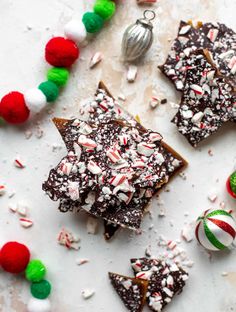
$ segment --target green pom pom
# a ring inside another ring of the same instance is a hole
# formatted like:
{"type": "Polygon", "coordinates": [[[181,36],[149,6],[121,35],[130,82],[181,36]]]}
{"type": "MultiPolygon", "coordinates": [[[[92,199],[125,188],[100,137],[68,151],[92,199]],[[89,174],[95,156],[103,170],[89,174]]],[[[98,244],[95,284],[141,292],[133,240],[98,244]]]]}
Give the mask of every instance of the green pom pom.
{"type": "Polygon", "coordinates": [[[52,102],[56,100],[59,94],[59,89],[57,85],[52,81],[46,81],[42,83],[41,83],[38,88],[43,92],[46,97],[47,101],[48,102],[52,102]]]}
{"type": "Polygon", "coordinates": [[[231,173],[230,180],[230,186],[233,193],[236,194],[236,170],[232,175],[231,173]]]}
{"type": "Polygon", "coordinates": [[[66,85],[67,82],[69,77],[69,71],[65,68],[54,67],[50,69],[49,69],[47,74],[47,78],[48,80],[53,82],[59,87],[66,85]]]}
{"type": "Polygon", "coordinates": [[[51,284],[46,280],[41,280],[43,281],[32,283],[31,286],[31,292],[32,296],[38,299],[45,299],[50,295],[51,289],[51,284]]]}
{"type": "Polygon", "coordinates": [[[88,12],[84,14],[82,20],[85,26],[87,32],[90,33],[95,33],[99,31],[100,31],[103,26],[104,21],[103,20],[100,16],[95,13],[91,12],[88,12]]]}
{"type": "Polygon", "coordinates": [[[116,8],[116,6],[114,2],[109,0],[97,0],[94,6],[94,12],[104,19],[104,20],[108,20],[114,15],[116,8]]]}
{"type": "Polygon", "coordinates": [[[44,264],[39,260],[31,260],[28,264],[26,269],[25,271],[26,279],[32,282],[37,282],[41,281],[44,277],[46,273],[46,268],[44,264]]]}

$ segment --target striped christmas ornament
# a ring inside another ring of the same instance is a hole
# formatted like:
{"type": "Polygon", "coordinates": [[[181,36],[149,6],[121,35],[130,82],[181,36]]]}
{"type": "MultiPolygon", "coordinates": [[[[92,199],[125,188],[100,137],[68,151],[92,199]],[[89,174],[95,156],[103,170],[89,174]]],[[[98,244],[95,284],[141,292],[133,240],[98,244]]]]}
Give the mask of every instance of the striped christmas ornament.
{"type": "Polygon", "coordinates": [[[207,249],[212,251],[216,251],[224,249],[231,245],[236,235],[236,224],[234,219],[231,214],[224,210],[219,210],[221,209],[215,210],[209,209],[204,212],[197,220],[197,226],[196,224],[195,234],[198,241],[201,245],[207,249]]]}

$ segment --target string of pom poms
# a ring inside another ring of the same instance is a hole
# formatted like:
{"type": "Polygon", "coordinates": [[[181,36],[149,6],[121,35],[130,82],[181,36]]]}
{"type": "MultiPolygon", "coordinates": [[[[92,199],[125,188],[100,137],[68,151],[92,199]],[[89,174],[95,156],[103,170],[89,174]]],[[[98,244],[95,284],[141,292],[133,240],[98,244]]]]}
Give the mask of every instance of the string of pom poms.
{"type": "Polygon", "coordinates": [[[0,104],[0,117],[10,124],[20,124],[26,122],[30,116],[41,111],[45,107],[47,103],[54,102],[59,95],[60,88],[66,85],[69,77],[69,69],[80,56],[79,44],[84,41],[88,33],[96,33],[100,31],[106,21],[110,19],[115,14],[116,6],[114,0],[96,0],[93,8],[93,12],[86,12],[83,16],[82,21],[72,20],[67,24],[66,24],[64,29],[65,37],[54,37],[47,42],[45,49],[45,60],[53,67],[48,70],[47,76],[47,80],[43,82],[37,87],[28,90],[23,94],[17,91],[13,91],[2,97],[0,104]]]}
{"type": "Polygon", "coordinates": [[[8,242],[1,248],[0,253],[0,265],[4,271],[14,274],[19,274],[24,272],[26,278],[31,284],[30,289],[32,296],[28,303],[27,308],[28,312],[51,312],[51,306],[50,302],[48,298],[51,292],[51,286],[50,282],[45,279],[45,277],[47,270],[45,266],[41,260],[36,259],[30,260],[30,252],[27,246],[23,244],[16,242],[8,242]]]}

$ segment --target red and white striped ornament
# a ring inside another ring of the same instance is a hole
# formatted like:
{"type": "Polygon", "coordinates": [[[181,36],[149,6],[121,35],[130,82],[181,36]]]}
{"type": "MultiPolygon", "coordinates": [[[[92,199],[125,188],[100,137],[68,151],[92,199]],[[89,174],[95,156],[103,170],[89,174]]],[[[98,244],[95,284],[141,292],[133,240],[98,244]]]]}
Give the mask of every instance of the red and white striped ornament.
{"type": "Polygon", "coordinates": [[[195,234],[198,241],[201,245],[207,249],[212,251],[216,251],[224,249],[230,246],[235,238],[236,234],[236,223],[234,219],[230,213],[224,210],[218,209],[217,210],[209,209],[204,212],[197,220],[197,226],[196,224],[195,234]]]}

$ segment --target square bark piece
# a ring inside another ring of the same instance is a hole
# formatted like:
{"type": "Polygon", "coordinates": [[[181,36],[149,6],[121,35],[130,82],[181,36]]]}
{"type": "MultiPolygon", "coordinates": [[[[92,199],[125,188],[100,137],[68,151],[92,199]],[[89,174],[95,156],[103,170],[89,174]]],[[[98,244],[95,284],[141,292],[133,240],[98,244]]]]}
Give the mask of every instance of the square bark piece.
{"type": "Polygon", "coordinates": [[[114,273],[109,273],[109,277],[113,286],[115,290],[118,294],[128,310],[131,312],[141,312],[143,309],[146,300],[146,296],[148,284],[148,281],[145,280],[132,278],[124,276],[114,273]]]}
{"type": "Polygon", "coordinates": [[[140,278],[144,279],[148,281],[147,301],[149,308],[153,311],[160,312],[170,302],[171,302],[174,296],[181,293],[184,286],[185,286],[185,282],[188,278],[188,274],[181,268],[174,264],[167,264],[165,261],[157,259],[142,258],[138,259],[131,259],[131,264],[134,272],[137,279],[140,278]]]}
{"type": "Polygon", "coordinates": [[[233,86],[229,84],[229,80],[221,75],[217,70],[210,58],[210,54],[205,50],[204,51],[191,54],[188,60],[188,70],[185,79],[185,84],[179,110],[173,120],[173,121],[177,126],[180,133],[184,135],[191,145],[196,146],[200,142],[218,130],[224,123],[235,119],[236,115],[236,96],[233,86]]]}

